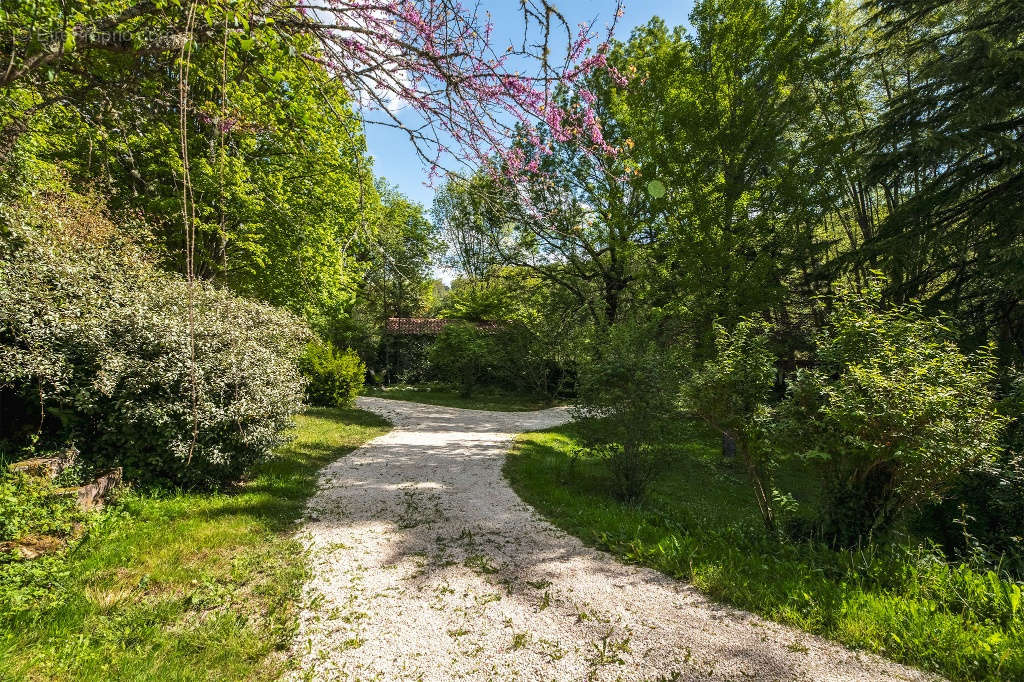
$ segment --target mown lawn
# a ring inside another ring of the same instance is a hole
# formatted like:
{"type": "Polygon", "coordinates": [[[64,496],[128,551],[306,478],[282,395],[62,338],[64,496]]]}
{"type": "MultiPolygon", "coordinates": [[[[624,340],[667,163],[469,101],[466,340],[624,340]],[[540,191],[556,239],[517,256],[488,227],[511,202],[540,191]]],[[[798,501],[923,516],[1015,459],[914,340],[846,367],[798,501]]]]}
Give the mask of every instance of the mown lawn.
{"type": "Polygon", "coordinates": [[[396,387],[366,391],[364,395],[455,408],[511,412],[541,410],[558,403],[546,402],[535,397],[481,389],[468,398],[459,395],[456,391],[441,387],[425,386],[396,386],[396,387]]]}
{"type": "Polygon", "coordinates": [[[252,680],[277,678],[287,665],[286,653],[296,628],[296,603],[306,568],[300,545],[290,534],[306,500],[314,490],[319,468],[390,428],[381,418],[358,410],[316,409],[298,417],[296,439],[234,492],[214,494],[202,493],[129,494],[109,511],[66,561],[66,575],[57,575],[53,590],[63,591],[63,604],[14,616],[0,614],[0,680],[252,680]]]}
{"type": "MultiPolygon", "coordinates": [[[[855,551],[836,551],[811,543],[779,542],[764,533],[746,479],[738,467],[722,462],[717,438],[696,424],[681,424],[677,432],[665,436],[672,445],[667,465],[645,502],[634,507],[621,504],[612,496],[603,464],[575,451],[586,425],[571,425],[520,436],[505,466],[506,475],[520,496],[562,529],[622,558],[689,581],[711,597],[826,637],[957,679],[1024,680],[1024,609],[1020,585],[987,570],[949,564],[908,536],[901,545],[855,551]]],[[[779,472],[779,487],[792,493],[801,506],[793,514],[810,514],[816,502],[814,481],[805,471],[792,467],[779,472]]]]}

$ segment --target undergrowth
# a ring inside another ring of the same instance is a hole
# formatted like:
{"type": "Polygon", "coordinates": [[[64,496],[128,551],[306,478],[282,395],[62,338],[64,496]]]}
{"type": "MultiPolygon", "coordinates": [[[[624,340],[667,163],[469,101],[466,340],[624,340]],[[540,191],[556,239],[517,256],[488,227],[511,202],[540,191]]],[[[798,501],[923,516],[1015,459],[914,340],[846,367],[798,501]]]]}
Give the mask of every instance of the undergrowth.
{"type": "MultiPolygon", "coordinates": [[[[820,544],[784,541],[768,536],[758,518],[747,481],[736,466],[722,462],[717,439],[696,425],[686,424],[673,436],[667,464],[643,502],[631,505],[616,501],[607,469],[579,446],[585,425],[572,425],[520,436],[504,471],[520,496],[563,529],[629,562],[645,565],[691,583],[711,597],[846,644],[959,679],[984,680],[1024,679],[1024,603],[1020,585],[999,571],[975,564],[947,562],[938,550],[924,539],[904,536],[894,543],[838,552],[820,544]]],[[[806,472],[793,468],[778,472],[780,486],[794,493],[794,503],[808,509],[817,501],[813,480],[806,472]]]]}
{"type": "Polygon", "coordinates": [[[318,469],[387,429],[386,422],[359,410],[316,409],[298,417],[296,439],[234,489],[224,493],[135,491],[127,493],[96,522],[84,539],[67,553],[18,564],[36,585],[43,585],[54,598],[29,610],[8,609],[0,613],[0,679],[99,680],[275,679],[288,665],[287,651],[296,630],[295,605],[306,570],[301,546],[290,532],[314,488],[318,469]]]}

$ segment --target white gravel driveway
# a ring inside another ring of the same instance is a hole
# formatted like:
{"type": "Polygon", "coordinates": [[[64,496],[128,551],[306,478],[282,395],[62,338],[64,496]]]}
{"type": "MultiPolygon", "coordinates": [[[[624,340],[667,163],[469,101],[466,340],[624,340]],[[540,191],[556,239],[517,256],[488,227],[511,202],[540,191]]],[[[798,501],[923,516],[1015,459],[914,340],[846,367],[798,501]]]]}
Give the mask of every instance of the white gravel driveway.
{"type": "Polygon", "coordinates": [[[358,406],[390,418],[396,428],[326,468],[301,534],[311,552],[312,576],[306,587],[295,653],[299,667],[296,678],[362,680],[526,680],[927,680],[921,673],[709,601],[687,585],[648,569],[625,565],[552,527],[516,496],[501,475],[503,460],[514,433],[557,425],[569,418],[564,408],[519,414],[465,410],[362,397],[358,406]]]}

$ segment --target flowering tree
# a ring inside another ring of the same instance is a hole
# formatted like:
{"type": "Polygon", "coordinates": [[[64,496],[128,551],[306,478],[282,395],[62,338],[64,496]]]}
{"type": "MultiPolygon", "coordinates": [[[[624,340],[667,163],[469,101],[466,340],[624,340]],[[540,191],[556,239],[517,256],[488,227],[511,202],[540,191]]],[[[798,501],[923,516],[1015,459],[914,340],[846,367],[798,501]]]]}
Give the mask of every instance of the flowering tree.
{"type": "MultiPolygon", "coordinates": [[[[223,45],[224,51],[250,51],[271,40],[285,42],[297,59],[320,64],[356,98],[364,113],[377,112],[374,121],[404,130],[420,156],[438,171],[451,161],[470,167],[496,159],[507,174],[536,171],[547,147],[537,144],[531,159],[511,143],[520,133],[538,141],[535,129],[544,125],[556,141],[575,140],[603,152],[612,151],[605,142],[598,119],[587,105],[566,111],[553,103],[555,88],[577,89],[588,74],[607,67],[607,41],[622,10],[618,0],[605,37],[588,24],[573,27],[549,0],[525,0],[521,3],[522,31],[518,44],[498,44],[490,15],[477,6],[465,7],[457,0],[108,0],[82,4],[40,0],[0,13],[0,33],[9,34],[13,50],[0,71],[0,89],[7,95],[34,84],[36,96],[12,97],[0,112],[5,137],[16,136],[25,126],[26,112],[35,112],[61,100],[61,88],[51,84],[63,80],[66,90],[83,84],[74,77],[85,72],[90,61],[114,58],[138,60],[183,59],[199,44],[223,45]],[[404,103],[419,115],[416,124],[404,123],[395,112],[395,103],[404,103]],[[556,58],[553,47],[564,38],[564,54],[556,58]]],[[[233,120],[225,115],[219,123],[230,128],[233,120]]]]}

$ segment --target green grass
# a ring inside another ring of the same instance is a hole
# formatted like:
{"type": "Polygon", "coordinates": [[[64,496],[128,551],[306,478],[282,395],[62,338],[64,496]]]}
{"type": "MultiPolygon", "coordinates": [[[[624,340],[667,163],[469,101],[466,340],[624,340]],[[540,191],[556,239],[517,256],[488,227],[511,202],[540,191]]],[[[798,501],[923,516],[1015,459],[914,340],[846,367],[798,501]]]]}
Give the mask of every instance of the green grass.
{"type": "MultiPolygon", "coordinates": [[[[717,438],[697,425],[685,424],[665,438],[671,443],[669,463],[642,505],[623,506],[610,493],[609,480],[601,461],[570,456],[587,426],[575,424],[520,436],[504,470],[518,494],[561,528],[630,562],[646,565],[692,583],[708,595],[775,620],[956,679],[1024,680],[1024,609],[1020,586],[987,570],[946,563],[937,554],[908,539],[902,544],[851,551],[834,551],[818,544],[775,541],[763,531],[748,483],[739,468],[721,461],[717,438]]],[[[806,515],[814,510],[816,486],[810,472],[793,467],[779,472],[779,487],[792,492],[806,515]]]]}
{"type": "Polygon", "coordinates": [[[65,561],[65,574],[54,587],[66,593],[62,605],[5,618],[0,614],[0,680],[248,680],[277,678],[287,664],[286,653],[295,632],[297,600],[306,569],[300,544],[289,535],[315,485],[318,469],[389,428],[382,419],[358,410],[315,409],[297,418],[297,438],[232,493],[129,494],[109,512],[65,561]]]}
{"type": "Polygon", "coordinates": [[[402,386],[382,389],[367,389],[364,395],[455,408],[510,412],[539,410],[550,407],[556,403],[532,397],[484,389],[474,392],[470,398],[460,396],[458,392],[443,387],[425,386],[402,386]]]}

